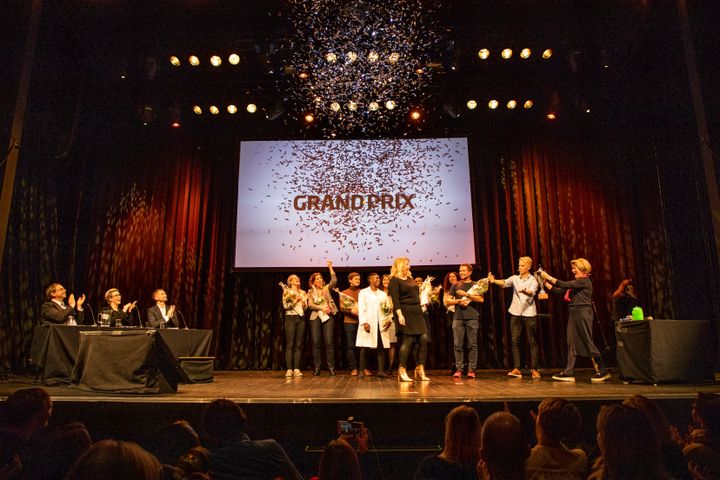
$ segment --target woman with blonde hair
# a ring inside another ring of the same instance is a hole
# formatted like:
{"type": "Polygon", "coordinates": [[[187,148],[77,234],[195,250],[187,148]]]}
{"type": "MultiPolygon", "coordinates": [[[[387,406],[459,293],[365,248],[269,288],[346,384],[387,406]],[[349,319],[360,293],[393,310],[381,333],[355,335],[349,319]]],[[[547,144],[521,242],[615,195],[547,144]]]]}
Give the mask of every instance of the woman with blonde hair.
{"type": "Polygon", "coordinates": [[[409,382],[413,380],[407,375],[407,361],[414,344],[418,345],[416,362],[415,379],[422,381],[427,381],[431,380],[425,375],[424,365],[427,353],[428,333],[422,309],[420,304],[419,289],[414,280],[410,271],[410,260],[404,256],[395,259],[391,269],[388,293],[392,300],[394,318],[397,323],[399,329],[404,334],[400,350],[398,376],[400,381],[409,382]]]}
{"type": "Polygon", "coordinates": [[[305,327],[305,310],[308,306],[308,300],[306,292],[300,288],[300,280],[297,275],[291,274],[287,280],[287,285],[281,285],[283,289],[282,301],[284,312],[284,328],[286,339],[286,348],[285,355],[287,370],[285,377],[302,377],[301,364],[302,342],[303,342],[305,327]]]}
{"type": "Polygon", "coordinates": [[[423,460],[414,476],[415,480],[448,478],[473,480],[477,478],[476,466],[480,458],[480,445],[482,424],[476,410],[468,406],[462,405],[453,409],[445,418],[445,430],[444,449],[440,454],[427,457],[423,460]]]}
{"type": "Polygon", "coordinates": [[[67,480],[160,480],[162,467],[159,461],[151,454],[133,442],[107,439],[97,442],[79,458],[66,477],[67,480]]]}
{"type": "Polygon", "coordinates": [[[547,288],[553,293],[563,295],[563,299],[568,303],[569,317],[567,329],[568,357],[566,367],[561,373],[551,376],[554,380],[570,382],[575,382],[574,367],[577,356],[592,357],[596,372],[590,379],[594,382],[601,382],[610,378],[602,358],[600,352],[593,342],[592,335],[593,312],[592,305],[592,298],[593,286],[589,277],[592,269],[590,262],[582,257],[571,261],[571,270],[576,279],[569,281],[561,281],[544,271],[540,272],[547,288]]]}

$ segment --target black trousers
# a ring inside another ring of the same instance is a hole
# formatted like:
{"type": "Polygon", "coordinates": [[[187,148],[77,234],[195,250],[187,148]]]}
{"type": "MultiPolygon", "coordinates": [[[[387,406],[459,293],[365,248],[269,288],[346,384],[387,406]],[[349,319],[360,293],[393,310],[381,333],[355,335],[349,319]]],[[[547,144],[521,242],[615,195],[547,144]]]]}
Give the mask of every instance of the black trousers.
{"type": "Polygon", "coordinates": [[[301,369],[301,361],[302,347],[305,328],[305,318],[302,316],[285,314],[284,327],[286,339],[286,345],[285,356],[287,369],[301,369]]]}

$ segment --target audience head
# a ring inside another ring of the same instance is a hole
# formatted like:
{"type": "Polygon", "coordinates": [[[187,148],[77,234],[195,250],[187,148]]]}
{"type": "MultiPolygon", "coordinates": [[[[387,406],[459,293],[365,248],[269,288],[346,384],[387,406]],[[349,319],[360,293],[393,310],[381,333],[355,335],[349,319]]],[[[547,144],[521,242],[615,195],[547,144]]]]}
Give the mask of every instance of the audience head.
{"type": "Polygon", "coordinates": [[[602,407],[597,418],[597,439],[602,458],[602,467],[604,471],[604,478],[612,479],[647,479],[662,478],[662,472],[659,441],[644,414],[639,410],[621,403],[602,407]]]}
{"type": "Polygon", "coordinates": [[[699,393],[693,404],[692,409],[692,415],[694,423],[699,427],[706,429],[708,437],[717,441],[720,440],[720,396],[712,393],[699,393]]]}
{"type": "Polygon", "coordinates": [[[188,422],[181,420],[166,426],[154,433],[149,443],[148,451],[155,455],[162,464],[174,465],[178,460],[192,448],[200,445],[199,436],[188,422]]]}
{"type": "Polygon", "coordinates": [[[247,417],[244,411],[235,403],[226,399],[218,399],[210,403],[204,410],[202,422],[204,431],[210,436],[211,441],[221,444],[239,439],[244,433],[247,425],[247,417]]]}
{"type": "Polygon", "coordinates": [[[68,480],[160,480],[162,467],[159,461],[151,454],[133,442],[113,440],[102,440],[95,444],[82,455],[74,465],[66,478],[68,480]]]}
{"type": "Polygon", "coordinates": [[[35,431],[47,425],[52,412],[52,402],[48,393],[44,389],[35,387],[17,390],[12,394],[2,403],[0,413],[0,425],[5,429],[14,431],[19,435],[28,438],[35,431]]]}
{"type": "Polygon", "coordinates": [[[559,443],[575,434],[579,432],[582,424],[582,418],[578,409],[574,404],[564,399],[550,397],[543,400],[538,407],[538,413],[536,423],[536,435],[540,443],[559,443]]]}
{"type": "Polygon", "coordinates": [[[93,445],[89,432],[82,423],[75,422],[55,428],[41,430],[32,437],[30,446],[23,459],[23,468],[22,479],[27,480],[59,480],[64,478],[77,459],[93,445]]]}
{"type": "Polygon", "coordinates": [[[657,403],[641,395],[633,395],[625,400],[622,404],[634,408],[643,413],[654,432],[656,437],[660,443],[671,440],[671,425],[664,413],[657,403]]]}
{"type": "Polygon", "coordinates": [[[511,480],[525,478],[525,463],[530,454],[530,449],[525,441],[520,421],[513,415],[507,412],[496,412],[489,416],[482,427],[480,457],[486,471],[486,478],[511,480]]]}
{"type": "Polygon", "coordinates": [[[210,466],[210,451],[201,446],[197,446],[190,449],[190,450],[180,457],[176,464],[180,468],[184,471],[187,476],[202,474],[209,474],[210,466]]]}
{"type": "Polygon", "coordinates": [[[340,439],[331,441],[324,450],[319,462],[319,480],[361,480],[361,475],[359,463],[357,455],[353,447],[344,440],[340,439]]]}
{"type": "Polygon", "coordinates": [[[445,417],[445,434],[444,447],[443,451],[439,456],[445,460],[462,467],[475,466],[479,460],[480,446],[480,440],[482,424],[476,410],[468,406],[463,405],[455,408],[445,417]]]}

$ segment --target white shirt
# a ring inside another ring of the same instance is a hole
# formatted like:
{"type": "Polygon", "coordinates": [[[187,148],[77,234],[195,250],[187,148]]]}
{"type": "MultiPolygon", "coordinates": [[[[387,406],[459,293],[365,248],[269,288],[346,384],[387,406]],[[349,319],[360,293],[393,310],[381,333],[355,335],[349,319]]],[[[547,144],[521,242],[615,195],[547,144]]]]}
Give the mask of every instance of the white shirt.
{"type": "Polygon", "coordinates": [[[513,287],[513,296],[510,308],[507,310],[511,315],[529,317],[533,317],[537,315],[536,307],[534,297],[521,292],[523,289],[534,293],[538,287],[537,281],[534,276],[528,273],[525,278],[521,278],[520,275],[514,275],[504,280],[504,288],[508,288],[513,287]]]}
{"type": "Polygon", "coordinates": [[[385,319],[381,310],[381,305],[384,300],[388,298],[386,293],[378,288],[374,292],[369,286],[359,291],[358,304],[358,308],[359,326],[356,339],[356,346],[361,347],[378,348],[377,339],[379,329],[382,342],[382,348],[387,348],[390,346],[389,331],[381,331],[385,319]],[[364,324],[370,324],[370,332],[365,331],[364,324]]]}

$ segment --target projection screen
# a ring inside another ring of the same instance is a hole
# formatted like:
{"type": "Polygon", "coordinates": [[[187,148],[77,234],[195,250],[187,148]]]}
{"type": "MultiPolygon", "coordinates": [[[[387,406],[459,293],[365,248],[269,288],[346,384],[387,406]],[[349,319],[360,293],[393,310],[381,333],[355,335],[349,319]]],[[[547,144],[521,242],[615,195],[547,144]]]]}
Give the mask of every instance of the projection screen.
{"type": "Polygon", "coordinates": [[[339,267],[388,267],[397,256],[409,257],[412,265],[433,266],[476,262],[467,138],[437,138],[433,139],[288,141],[242,141],[240,148],[234,266],[238,269],[285,268],[321,268],[329,258],[339,267]]]}

